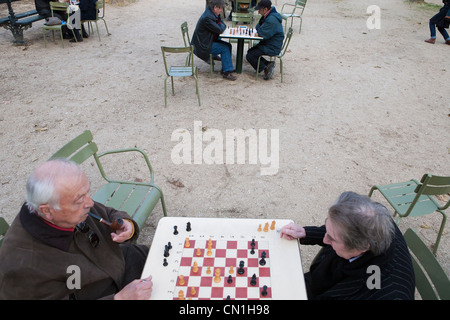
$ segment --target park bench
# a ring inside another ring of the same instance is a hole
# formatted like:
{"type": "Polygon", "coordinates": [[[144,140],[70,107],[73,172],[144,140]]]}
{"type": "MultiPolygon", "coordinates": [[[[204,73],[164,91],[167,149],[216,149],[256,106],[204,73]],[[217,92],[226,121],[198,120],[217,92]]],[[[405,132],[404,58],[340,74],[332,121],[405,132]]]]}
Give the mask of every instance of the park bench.
{"type": "Polygon", "coordinates": [[[4,27],[12,32],[14,39],[14,44],[20,45],[24,45],[25,43],[23,36],[23,31],[31,27],[33,22],[36,22],[45,18],[37,13],[36,9],[16,14],[13,10],[11,2],[19,0],[0,0],[0,3],[6,3],[8,7],[9,16],[0,18],[0,26],[4,27]]]}

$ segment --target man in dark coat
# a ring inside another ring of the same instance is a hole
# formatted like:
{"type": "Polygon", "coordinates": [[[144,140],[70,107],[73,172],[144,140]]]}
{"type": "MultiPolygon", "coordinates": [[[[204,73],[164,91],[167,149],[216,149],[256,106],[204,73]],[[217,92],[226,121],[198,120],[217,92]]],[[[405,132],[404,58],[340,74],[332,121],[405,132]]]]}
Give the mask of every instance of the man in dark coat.
{"type": "Polygon", "coordinates": [[[89,196],[90,183],[78,165],[67,160],[58,159],[46,162],[39,166],[27,180],[27,201],[23,206],[8,231],[0,249],[0,300],[9,299],[149,299],[152,289],[151,276],[145,279],[139,280],[148,254],[148,247],[128,243],[138,237],[139,231],[137,224],[124,212],[112,209],[95,202],[89,196]],[[90,212],[108,221],[114,221],[120,217],[123,221],[122,227],[115,231],[89,216],[90,212]]]}
{"type": "Polygon", "coordinates": [[[223,78],[227,80],[236,80],[236,77],[232,73],[234,69],[232,61],[232,48],[231,44],[219,39],[220,34],[226,29],[226,25],[221,19],[220,15],[223,10],[224,4],[224,0],[211,0],[204,12],[198,21],[191,40],[191,43],[194,47],[194,54],[201,59],[210,64],[210,53],[215,57],[219,55],[222,65],[223,78]]]}
{"type": "Polygon", "coordinates": [[[305,274],[305,283],[309,300],[413,300],[415,291],[415,277],[410,254],[403,236],[385,207],[367,197],[351,192],[344,192],[330,209],[324,226],[318,227],[302,227],[292,223],[282,228],[281,235],[288,239],[299,239],[300,243],[306,245],[319,245],[323,247],[311,265],[309,272],[305,274]]]}
{"type": "Polygon", "coordinates": [[[449,21],[445,18],[447,13],[450,9],[450,0],[443,0],[444,5],[437,14],[432,17],[429,21],[430,35],[430,39],[424,41],[428,43],[434,44],[436,40],[436,26],[439,31],[445,39],[445,44],[450,45],[450,37],[445,29],[449,29],[449,21]]]}
{"type": "MultiPolygon", "coordinates": [[[[255,28],[259,36],[263,38],[259,43],[248,50],[246,57],[247,60],[253,67],[256,71],[258,64],[258,59],[260,56],[265,55],[274,56],[280,54],[284,39],[284,33],[282,25],[282,18],[281,16],[272,5],[271,0],[261,0],[255,8],[262,17],[255,28]]],[[[262,57],[261,57],[258,73],[264,70],[264,79],[267,80],[272,77],[275,65],[275,61],[271,62],[262,57]]]]}

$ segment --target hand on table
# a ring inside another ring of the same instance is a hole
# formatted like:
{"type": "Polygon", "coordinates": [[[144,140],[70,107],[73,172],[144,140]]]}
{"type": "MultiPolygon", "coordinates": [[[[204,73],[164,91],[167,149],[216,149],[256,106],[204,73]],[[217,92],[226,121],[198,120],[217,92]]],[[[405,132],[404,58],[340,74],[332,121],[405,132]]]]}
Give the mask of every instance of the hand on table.
{"type": "Polygon", "coordinates": [[[114,300],[148,300],[151,296],[153,283],[152,282],[152,275],[144,279],[137,279],[133,281],[126,286],[114,296],[114,300]]]}
{"type": "Polygon", "coordinates": [[[304,238],[306,235],[305,229],[302,227],[292,222],[287,225],[286,225],[281,228],[280,237],[283,237],[289,240],[304,238]]]}

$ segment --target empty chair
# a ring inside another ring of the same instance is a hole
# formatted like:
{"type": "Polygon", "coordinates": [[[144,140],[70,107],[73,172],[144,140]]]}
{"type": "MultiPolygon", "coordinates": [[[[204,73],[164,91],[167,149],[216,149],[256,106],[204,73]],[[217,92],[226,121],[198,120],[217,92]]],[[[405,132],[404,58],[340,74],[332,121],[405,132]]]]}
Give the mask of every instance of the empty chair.
{"type": "Polygon", "coordinates": [[[172,95],[175,95],[174,86],[174,77],[186,77],[191,76],[195,79],[196,91],[199,107],[200,105],[200,98],[198,84],[198,70],[194,63],[193,56],[194,58],[193,50],[193,46],[183,47],[171,47],[161,46],[166,75],[164,82],[164,94],[165,106],[167,106],[167,80],[170,76],[171,80],[172,90],[172,95]],[[169,65],[168,60],[168,54],[181,54],[188,54],[189,62],[183,66],[175,65],[169,65]]]}

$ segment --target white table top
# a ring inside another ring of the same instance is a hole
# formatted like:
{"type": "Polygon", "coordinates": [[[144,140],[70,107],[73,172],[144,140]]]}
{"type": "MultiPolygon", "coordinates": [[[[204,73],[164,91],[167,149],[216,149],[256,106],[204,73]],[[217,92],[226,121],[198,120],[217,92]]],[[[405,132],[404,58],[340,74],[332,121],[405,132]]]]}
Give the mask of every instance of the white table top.
{"type": "Polygon", "coordinates": [[[222,38],[231,38],[240,39],[238,38],[245,39],[262,40],[263,38],[258,36],[257,33],[256,29],[252,28],[242,27],[227,27],[224,31],[220,36],[222,38]]]}
{"type": "Polygon", "coordinates": [[[153,287],[151,299],[160,300],[177,299],[179,291],[183,291],[183,297],[197,299],[225,299],[228,295],[232,299],[271,299],[294,300],[307,299],[300,253],[298,242],[280,238],[279,229],[292,221],[281,219],[247,219],[172,217],[164,217],[159,221],[146,263],[142,274],[142,278],[152,275],[153,287]],[[244,281],[237,273],[241,259],[245,261],[246,276],[250,279],[242,290],[248,290],[248,295],[239,295],[226,283],[228,275],[232,273],[233,285],[238,286],[238,281],[244,281]],[[171,242],[172,248],[166,258],[167,265],[163,266],[165,245],[171,242]],[[258,282],[254,289],[249,283],[252,274],[257,274],[258,282]],[[267,256],[265,265],[259,266],[262,251],[266,251],[267,256]],[[250,244],[253,238],[256,243],[256,253],[250,254],[250,244]],[[208,291],[220,290],[224,296],[209,296],[208,291]],[[260,295],[263,285],[267,285],[269,294],[264,297],[260,295]],[[221,269],[220,282],[211,281],[217,279],[214,274],[217,268],[221,269]],[[207,256],[207,244],[210,238],[212,243],[211,256],[207,256]],[[275,229],[264,231],[265,224],[271,225],[275,220],[275,229]],[[198,262],[199,272],[192,273],[192,269],[194,261],[198,262]],[[207,275],[207,260],[211,262],[211,274],[207,275]],[[180,285],[180,275],[184,275],[186,281],[185,285],[180,285]],[[191,231],[186,231],[186,226],[189,221],[191,225],[191,231]],[[237,264],[230,271],[230,261],[237,264]],[[174,226],[177,226],[178,235],[174,235],[174,226]],[[189,239],[190,247],[186,248],[186,239],[189,239]],[[195,295],[190,294],[193,286],[196,291],[195,295]],[[203,285],[205,281],[209,281],[209,285],[203,285]],[[261,231],[257,230],[261,224],[261,231]]]}

